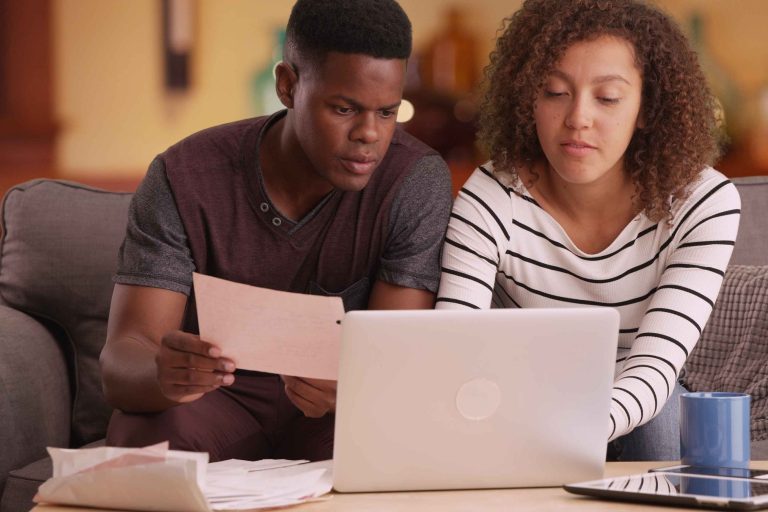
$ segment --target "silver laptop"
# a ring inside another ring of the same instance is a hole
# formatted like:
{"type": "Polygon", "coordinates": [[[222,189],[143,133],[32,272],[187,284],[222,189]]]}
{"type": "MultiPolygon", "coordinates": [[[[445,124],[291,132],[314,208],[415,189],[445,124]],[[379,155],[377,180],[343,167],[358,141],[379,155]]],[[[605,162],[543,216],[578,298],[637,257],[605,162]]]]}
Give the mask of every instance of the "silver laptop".
{"type": "Polygon", "coordinates": [[[357,311],[348,313],[343,321],[335,430],[333,481],[337,492],[355,492],[554,486],[603,477],[619,323],[616,309],[591,307],[560,309],[498,309],[474,311],[357,311]]]}

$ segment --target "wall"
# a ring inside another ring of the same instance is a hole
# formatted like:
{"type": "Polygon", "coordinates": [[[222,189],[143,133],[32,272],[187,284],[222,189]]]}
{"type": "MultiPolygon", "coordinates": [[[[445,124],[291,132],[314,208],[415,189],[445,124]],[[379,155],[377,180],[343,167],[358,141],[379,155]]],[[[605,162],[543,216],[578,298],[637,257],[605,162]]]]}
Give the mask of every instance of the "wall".
{"type": "MultiPolygon", "coordinates": [[[[269,61],[274,28],[283,26],[293,3],[289,0],[197,0],[196,52],[193,64],[193,87],[184,95],[168,95],[162,85],[160,2],[156,0],[54,0],[55,100],[62,129],[56,155],[59,176],[72,179],[109,176],[120,179],[141,176],[152,157],[183,136],[208,126],[253,115],[249,85],[252,73],[269,61]]],[[[768,32],[761,21],[768,19],[768,0],[668,0],[658,3],[684,24],[692,9],[703,11],[710,50],[741,88],[750,93],[768,82],[768,32]]],[[[519,7],[519,0],[400,0],[413,22],[415,47],[420,48],[440,26],[442,8],[453,4],[464,10],[466,25],[478,36],[480,59],[484,63],[502,19],[519,7]]]]}
{"type": "Polygon", "coordinates": [[[272,26],[283,25],[291,5],[282,1],[229,0],[225,1],[202,0],[198,2],[197,51],[193,64],[192,86],[189,93],[172,95],[166,93],[162,84],[160,2],[155,0],[56,0],[54,13],[55,33],[55,58],[57,70],[56,102],[62,131],[57,152],[58,167],[62,176],[84,176],[109,172],[118,177],[142,172],[153,156],[181,137],[207,126],[248,116],[250,110],[248,90],[249,75],[261,63],[269,60],[272,26]]]}

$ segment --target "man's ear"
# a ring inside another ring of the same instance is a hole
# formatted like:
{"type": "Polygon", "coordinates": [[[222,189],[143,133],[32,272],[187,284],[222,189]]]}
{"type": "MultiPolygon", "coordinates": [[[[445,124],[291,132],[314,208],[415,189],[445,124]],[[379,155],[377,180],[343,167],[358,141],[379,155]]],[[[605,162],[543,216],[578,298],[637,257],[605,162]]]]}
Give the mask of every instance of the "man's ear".
{"type": "Polygon", "coordinates": [[[275,67],[276,87],[276,93],[281,102],[285,107],[290,109],[293,108],[294,102],[294,92],[298,79],[298,75],[292,66],[284,61],[280,61],[275,67]]]}

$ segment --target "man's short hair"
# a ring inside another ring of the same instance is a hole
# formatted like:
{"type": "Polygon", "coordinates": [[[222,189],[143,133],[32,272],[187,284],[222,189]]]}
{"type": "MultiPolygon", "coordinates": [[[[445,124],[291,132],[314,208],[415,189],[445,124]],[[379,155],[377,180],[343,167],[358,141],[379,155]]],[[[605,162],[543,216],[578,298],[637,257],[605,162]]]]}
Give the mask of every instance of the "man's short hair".
{"type": "Polygon", "coordinates": [[[412,47],[412,30],[410,21],[400,5],[394,0],[297,0],[291,11],[286,31],[286,50],[300,58],[308,58],[314,60],[322,60],[328,52],[335,52],[350,54],[362,54],[381,59],[409,59],[412,47]]]}

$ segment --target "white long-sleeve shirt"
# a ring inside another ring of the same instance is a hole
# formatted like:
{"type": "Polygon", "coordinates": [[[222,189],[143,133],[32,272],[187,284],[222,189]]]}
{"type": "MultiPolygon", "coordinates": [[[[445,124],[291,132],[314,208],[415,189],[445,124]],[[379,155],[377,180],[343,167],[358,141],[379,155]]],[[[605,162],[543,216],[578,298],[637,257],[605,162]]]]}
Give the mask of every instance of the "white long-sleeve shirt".
{"type": "Polygon", "coordinates": [[[614,307],[620,312],[619,345],[610,416],[610,441],[653,419],[670,396],[680,371],[699,338],[713,308],[736,237],[740,213],[740,200],[735,185],[713,168],[705,168],[692,186],[690,197],[673,208],[673,220],[654,223],[641,213],[634,218],[608,247],[596,254],[586,254],[576,247],[559,224],[521,187],[511,190],[493,176],[491,163],[477,169],[463,187],[455,201],[443,251],[441,280],[436,308],[541,307],[575,307],[591,305],[614,307]]]}

